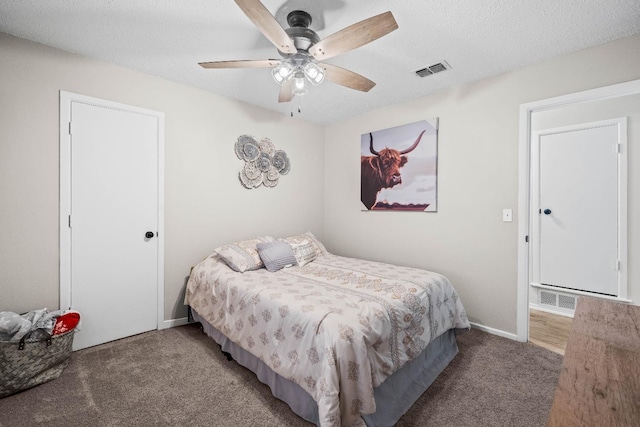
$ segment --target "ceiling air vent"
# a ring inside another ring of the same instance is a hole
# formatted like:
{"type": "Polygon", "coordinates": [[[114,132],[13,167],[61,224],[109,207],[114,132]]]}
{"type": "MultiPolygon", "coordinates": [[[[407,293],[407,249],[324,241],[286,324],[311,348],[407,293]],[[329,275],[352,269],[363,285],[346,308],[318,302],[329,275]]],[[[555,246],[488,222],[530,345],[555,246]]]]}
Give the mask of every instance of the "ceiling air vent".
{"type": "Polygon", "coordinates": [[[416,71],[415,73],[420,77],[425,77],[451,68],[444,60],[443,62],[437,63],[432,65],[416,71]]]}

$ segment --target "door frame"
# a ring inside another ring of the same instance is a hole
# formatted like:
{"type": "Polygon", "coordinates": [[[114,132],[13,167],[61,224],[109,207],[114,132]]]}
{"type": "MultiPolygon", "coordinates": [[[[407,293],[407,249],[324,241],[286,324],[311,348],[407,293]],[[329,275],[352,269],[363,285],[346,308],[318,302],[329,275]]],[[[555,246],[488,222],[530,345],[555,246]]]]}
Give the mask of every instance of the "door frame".
{"type": "MultiPolygon", "coordinates": [[[[519,151],[518,220],[517,291],[517,310],[516,337],[518,341],[527,342],[529,337],[529,286],[530,264],[530,246],[528,238],[532,221],[530,210],[531,164],[531,122],[533,113],[550,110],[577,103],[609,99],[626,96],[640,94],[640,79],[626,82],[527,103],[520,105],[519,118],[519,151]]],[[[621,213],[626,224],[627,210],[621,213]]],[[[626,183],[626,167],[624,178],[626,183]]]]}
{"type": "Polygon", "coordinates": [[[59,95],[60,118],[59,127],[59,180],[59,246],[60,254],[59,275],[60,291],[59,295],[60,309],[67,309],[71,307],[71,229],[69,225],[69,217],[71,209],[71,107],[73,102],[83,103],[88,105],[147,115],[156,118],[158,129],[158,139],[157,143],[158,153],[158,192],[157,196],[158,204],[157,209],[158,229],[157,242],[158,246],[157,295],[157,316],[156,329],[161,329],[164,321],[164,113],[60,90],[59,95]]]}

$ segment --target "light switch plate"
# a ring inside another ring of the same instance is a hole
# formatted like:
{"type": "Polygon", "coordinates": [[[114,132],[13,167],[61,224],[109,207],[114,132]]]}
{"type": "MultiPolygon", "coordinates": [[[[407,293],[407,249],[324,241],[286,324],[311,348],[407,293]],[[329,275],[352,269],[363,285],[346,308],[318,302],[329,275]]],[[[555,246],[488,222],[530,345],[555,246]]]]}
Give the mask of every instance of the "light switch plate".
{"type": "Polygon", "coordinates": [[[503,209],[503,222],[512,222],[513,220],[513,216],[512,209],[503,209]]]}

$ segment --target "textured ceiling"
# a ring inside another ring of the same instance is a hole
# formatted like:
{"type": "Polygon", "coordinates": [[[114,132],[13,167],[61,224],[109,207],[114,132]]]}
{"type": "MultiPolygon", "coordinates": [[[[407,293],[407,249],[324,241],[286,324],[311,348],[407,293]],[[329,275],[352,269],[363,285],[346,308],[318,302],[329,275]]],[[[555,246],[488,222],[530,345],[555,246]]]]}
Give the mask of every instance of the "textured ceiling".
{"type": "Polygon", "coordinates": [[[196,64],[205,61],[280,58],[275,50],[232,0],[0,0],[0,31],[9,34],[197,87],[288,115],[292,112],[303,119],[319,123],[331,123],[372,110],[430,94],[448,87],[460,85],[619,38],[640,33],[640,0],[411,0],[400,1],[368,0],[263,0],[264,4],[285,27],[286,12],[297,9],[309,11],[314,21],[311,26],[323,38],[354,23],[388,10],[395,16],[399,29],[365,46],[325,61],[360,73],[378,84],[369,92],[363,93],[326,82],[288,104],[277,103],[279,86],[272,80],[269,69],[203,69],[196,64]],[[417,77],[414,71],[445,60],[452,69],[424,78],[417,77]]]}

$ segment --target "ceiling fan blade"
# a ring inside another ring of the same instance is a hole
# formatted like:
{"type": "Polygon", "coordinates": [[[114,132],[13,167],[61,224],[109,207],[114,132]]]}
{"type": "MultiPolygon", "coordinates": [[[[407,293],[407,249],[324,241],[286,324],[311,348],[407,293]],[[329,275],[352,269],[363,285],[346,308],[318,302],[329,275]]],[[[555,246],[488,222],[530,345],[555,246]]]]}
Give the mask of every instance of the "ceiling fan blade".
{"type": "Polygon", "coordinates": [[[235,0],[236,4],[240,7],[245,14],[263,34],[278,50],[285,53],[296,54],[297,50],[292,40],[275,18],[259,0],[235,0]]]}
{"type": "Polygon", "coordinates": [[[327,37],[316,44],[309,48],[309,52],[316,60],[324,60],[354,49],[371,42],[397,29],[398,25],[391,12],[386,12],[359,22],[343,29],[327,37]]]}
{"type": "Polygon", "coordinates": [[[373,88],[376,84],[376,83],[357,73],[331,64],[322,63],[318,65],[324,68],[326,72],[325,78],[337,84],[353,89],[364,92],[367,92],[373,88]]]}
{"type": "Polygon", "coordinates": [[[198,64],[202,67],[209,69],[239,68],[263,68],[274,67],[282,61],[278,59],[268,59],[266,60],[236,60],[224,61],[202,62],[198,64]]]}
{"type": "Polygon", "coordinates": [[[290,80],[286,81],[284,85],[282,85],[279,93],[278,102],[280,103],[289,102],[293,99],[294,95],[293,93],[294,83],[294,79],[288,79],[290,80]]]}

